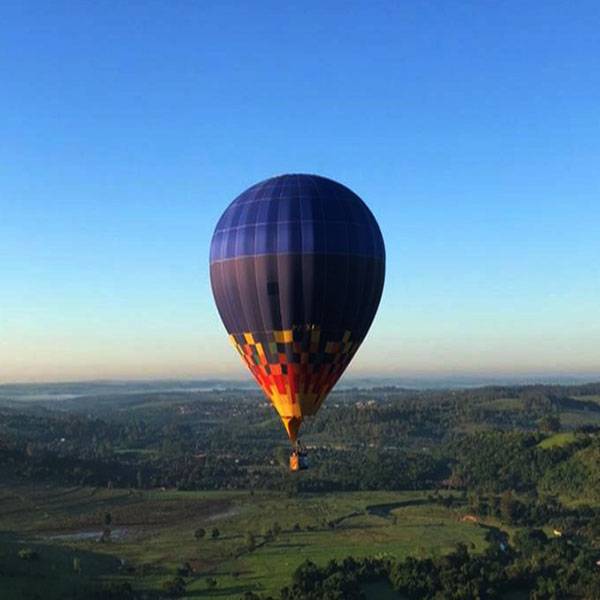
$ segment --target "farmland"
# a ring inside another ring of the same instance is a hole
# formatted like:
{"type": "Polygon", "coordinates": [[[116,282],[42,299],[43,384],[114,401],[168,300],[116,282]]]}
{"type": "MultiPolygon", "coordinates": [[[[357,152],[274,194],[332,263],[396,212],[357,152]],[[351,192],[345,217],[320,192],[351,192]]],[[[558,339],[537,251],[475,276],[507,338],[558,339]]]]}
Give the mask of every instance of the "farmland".
{"type": "Polygon", "coordinates": [[[0,494],[0,551],[8,565],[5,569],[18,571],[18,577],[0,578],[3,590],[12,589],[14,597],[32,598],[44,588],[44,598],[57,597],[95,581],[130,581],[137,590],[154,590],[186,563],[190,563],[194,573],[187,586],[187,593],[202,591],[204,597],[237,598],[246,590],[275,593],[289,582],[295,569],[307,558],[322,566],[332,559],[342,560],[347,556],[388,556],[400,559],[408,555],[427,556],[448,553],[461,540],[477,552],[487,545],[485,528],[460,520],[462,508],[446,508],[430,501],[424,492],[356,492],[303,495],[293,498],[265,493],[152,491],[130,493],[122,491],[79,487],[63,488],[15,484],[0,494]],[[25,546],[40,553],[37,561],[18,561],[16,552],[25,546]],[[111,514],[111,541],[99,543],[106,513],[111,514]],[[201,526],[208,532],[202,540],[195,539],[194,533],[201,526]],[[73,573],[73,561],[79,558],[81,573],[73,573]],[[208,590],[206,580],[209,576],[216,581],[215,587],[208,590]],[[217,527],[220,535],[213,540],[210,532],[217,527]],[[281,528],[271,539],[268,532],[281,528]],[[254,548],[247,543],[254,536],[254,548]]]}
{"type": "Polygon", "coordinates": [[[0,598],[87,599],[199,597],[302,600],[327,598],[470,598],[583,597],[600,585],[598,542],[600,538],[600,406],[596,401],[600,385],[496,387],[460,390],[353,389],[334,394],[319,415],[303,429],[311,463],[309,470],[291,475],[287,466],[289,450],[276,415],[257,393],[239,389],[199,390],[71,389],[65,383],[52,398],[52,387],[0,390],[0,598]],[[566,574],[555,582],[546,578],[547,572],[566,574]]]}

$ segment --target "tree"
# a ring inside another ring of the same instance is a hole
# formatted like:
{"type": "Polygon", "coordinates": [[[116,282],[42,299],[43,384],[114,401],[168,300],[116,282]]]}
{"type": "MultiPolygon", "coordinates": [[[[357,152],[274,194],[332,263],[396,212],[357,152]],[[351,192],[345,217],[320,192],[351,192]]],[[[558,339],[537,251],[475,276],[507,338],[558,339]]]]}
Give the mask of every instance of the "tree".
{"type": "Polygon", "coordinates": [[[194,533],[194,538],[195,536],[196,540],[200,540],[205,537],[206,533],[205,529],[201,527],[199,528],[197,528],[194,533]]]}
{"type": "Polygon", "coordinates": [[[544,416],[538,420],[537,424],[540,431],[546,434],[552,434],[560,432],[561,424],[559,414],[553,413],[544,416]]]}
{"type": "Polygon", "coordinates": [[[183,578],[178,576],[164,582],[162,587],[167,596],[174,597],[178,597],[182,596],[185,592],[185,582],[183,578]]]}
{"type": "Polygon", "coordinates": [[[99,540],[101,542],[110,542],[111,540],[111,528],[107,526],[102,529],[102,533],[101,536],[99,540]]]}
{"type": "Polygon", "coordinates": [[[447,508],[451,508],[453,506],[454,500],[454,495],[450,494],[442,498],[442,505],[447,508]]]}
{"type": "Polygon", "coordinates": [[[250,550],[254,549],[256,545],[256,538],[255,534],[251,531],[247,531],[244,537],[244,543],[246,547],[250,550]]]}
{"type": "Polygon", "coordinates": [[[502,519],[508,523],[512,523],[516,515],[517,507],[517,502],[514,496],[512,491],[508,490],[501,495],[500,501],[500,514],[502,519]]]}
{"type": "Polygon", "coordinates": [[[488,495],[488,516],[494,517],[498,517],[500,512],[500,499],[497,495],[493,494],[494,495],[488,495]]]}
{"type": "Polygon", "coordinates": [[[216,539],[220,536],[220,532],[218,528],[216,527],[215,527],[212,529],[211,536],[213,539],[216,539]]]}
{"type": "Polygon", "coordinates": [[[513,536],[513,541],[516,548],[520,553],[527,555],[531,555],[535,553],[539,553],[548,540],[546,535],[543,530],[537,529],[518,529],[513,536]]]}
{"type": "Polygon", "coordinates": [[[35,560],[39,558],[39,554],[35,551],[30,548],[21,548],[18,553],[18,557],[23,560],[35,560]]]}
{"type": "Polygon", "coordinates": [[[190,563],[188,562],[187,562],[177,569],[177,572],[178,576],[184,577],[188,577],[192,575],[193,573],[193,569],[190,563]]]}
{"type": "Polygon", "coordinates": [[[205,579],[208,589],[214,589],[217,585],[217,581],[216,579],[211,577],[207,577],[206,580],[205,579]]]}
{"type": "Polygon", "coordinates": [[[481,498],[477,492],[472,491],[468,493],[468,506],[470,510],[476,514],[480,514],[482,506],[481,498]]]}

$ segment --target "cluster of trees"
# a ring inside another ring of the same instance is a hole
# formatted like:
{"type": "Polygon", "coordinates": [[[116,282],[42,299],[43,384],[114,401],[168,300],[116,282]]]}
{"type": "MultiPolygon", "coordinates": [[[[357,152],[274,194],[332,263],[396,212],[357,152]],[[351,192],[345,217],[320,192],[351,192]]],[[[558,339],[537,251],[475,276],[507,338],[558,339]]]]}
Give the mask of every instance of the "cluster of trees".
{"type": "Polygon", "coordinates": [[[527,592],[531,600],[557,600],[567,598],[595,598],[600,588],[600,569],[596,565],[596,554],[593,550],[573,544],[562,539],[549,540],[541,530],[526,529],[517,532],[514,539],[515,549],[494,547],[484,554],[470,554],[465,544],[460,544],[456,551],[442,558],[422,559],[409,558],[393,565],[390,570],[390,580],[396,589],[411,598],[456,600],[468,598],[492,600],[502,598],[509,592],[527,592]]]}
{"type": "Polygon", "coordinates": [[[575,507],[569,507],[559,502],[556,496],[539,496],[527,494],[516,495],[509,489],[498,495],[483,495],[472,491],[467,494],[468,509],[472,514],[485,518],[495,518],[508,525],[534,527],[550,526],[559,531],[564,535],[575,536],[593,540],[600,538],[600,507],[587,504],[579,504],[575,507]]]}
{"type": "MultiPolygon", "coordinates": [[[[363,598],[362,586],[367,582],[387,581],[408,598],[499,598],[511,591],[527,592],[532,600],[544,598],[596,598],[600,589],[598,553],[591,542],[600,538],[600,508],[580,502],[600,502],[600,438],[598,425],[579,426],[565,444],[541,443],[561,427],[561,410],[579,410],[585,415],[596,415],[600,405],[580,397],[600,393],[600,384],[575,387],[548,386],[494,387],[457,391],[412,391],[388,388],[334,394],[317,419],[307,425],[304,438],[311,446],[311,469],[295,475],[288,472],[288,448],[281,445],[283,434],[278,419],[256,393],[249,400],[243,392],[185,395],[170,405],[172,398],[160,395],[161,407],[154,407],[147,397],[128,398],[123,411],[114,410],[119,397],[98,401],[96,412],[88,414],[83,404],[71,401],[71,412],[36,407],[0,409],[0,473],[79,484],[135,488],[222,489],[277,489],[293,495],[298,491],[452,489],[454,494],[432,494],[430,499],[448,506],[467,505],[469,513],[519,527],[510,547],[506,536],[491,539],[489,551],[473,555],[462,545],[447,557],[403,560],[349,559],[319,567],[307,561],[296,572],[292,582],[279,593],[277,600],[352,600],[363,598]],[[563,532],[561,538],[549,539],[540,528],[550,526],[563,532]],[[580,499],[575,509],[561,504],[558,495],[580,499]]],[[[239,553],[250,552],[276,539],[282,528],[275,522],[264,532],[247,531],[239,553]]],[[[183,596],[191,567],[184,565],[165,583],[160,593],[169,597],[183,596]]],[[[111,584],[99,591],[98,598],[132,598],[136,595],[128,583],[111,584]]],[[[220,537],[219,529],[198,527],[194,533],[197,540],[220,537]]],[[[36,554],[26,547],[19,556],[24,560],[35,560],[36,554]]],[[[111,518],[107,513],[103,537],[110,539],[111,518]]],[[[247,600],[261,597],[248,591],[247,600]]]]}
{"type": "MultiPolygon", "coordinates": [[[[358,560],[349,557],[340,563],[334,560],[330,561],[325,567],[319,567],[308,560],[301,564],[295,571],[291,585],[283,588],[277,597],[278,600],[364,600],[365,596],[361,588],[362,584],[377,581],[388,577],[390,564],[381,560],[366,558],[358,560]]],[[[271,596],[265,596],[252,592],[247,592],[242,596],[243,600],[276,600],[271,596]]]]}
{"type": "MultiPolygon", "coordinates": [[[[157,408],[145,395],[124,400],[117,396],[93,401],[97,412],[85,413],[85,399],[70,401],[72,413],[40,407],[0,409],[0,468],[28,478],[52,478],[75,484],[139,488],[218,489],[284,489],[290,491],[427,489],[443,486],[497,493],[506,489],[598,495],[599,437],[592,426],[577,433],[574,443],[564,447],[543,448],[538,445],[543,438],[560,427],[560,410],[579,408],[587,414],[600,411],[600,405],[577,399],[596,387],[531,386],[527,387],[494,387],[457,391],[412,391],[390,388],[369,391],[357,390],[335,394],[313,422],[305,425],[306,440],[311,447],[311,469],[293,478],[287,476],[288,448],[282,445],[283,433],[276,414],[253,394],[250,400],[245,392],[176,395],[177,402],[157,408]]],[[[165,401],[169,398],[161,393],[156,400],[165,401]]]]}
{"type": "Polygon", "coordinates": [[[581,432],[575,432],[571,442],[563,446],[544,447],[540,443],[544,436],[538,432],[510,431],[487,431],[468,435],[443,448],[453,460],[452,475],[445,481],[449,486],[462,489],[487,490],[495,493],[509,489],[526,492],[577,497],[600,500],[600,437],[595,433],[589,433],[587,428],[581,432]]]}
{"type": "Polygon", "coordinates": [[[494,546],[482,554],[470,554],[465,544],[458,544],[454,552],[439,558],[408,558],[399,561],[388,559],[346,559],[340,563],[332,561],[322,568],[307,560],[294,573],[292,584],[283,588],[275,599],[248,591],[242,598],[246,600],[364,600],[365,595],[361,588],[366,583],[387,580],[399,592],[408,598],[423,600],[499,600],[511,592],[526,593],[531,600],[591,599],[600,597],[600,568],[596,564],[596,551],[561,539],[549,540],[541,529],[520,529],[514,535],[514,548],[494,546]]]}

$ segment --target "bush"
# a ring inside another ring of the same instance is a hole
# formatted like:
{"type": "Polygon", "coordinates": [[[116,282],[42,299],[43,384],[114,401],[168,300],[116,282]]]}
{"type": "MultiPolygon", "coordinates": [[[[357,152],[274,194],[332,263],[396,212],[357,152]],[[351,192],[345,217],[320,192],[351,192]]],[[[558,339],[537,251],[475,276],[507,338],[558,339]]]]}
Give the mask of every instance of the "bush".
{"type": "Polygon", "coordinates": [[[247,549],[252,550],[256,547],[256,537],[254,533],[250,531],[247,531],[244,537],[244,544],[247,549]]]}
{"type": "Polygon", "coordinates": [[[39,554],[37,551],[33,550],[30,548],[21,548],[18,553],[18,557],[23,560],[35,560],[39,559],[39,554]]]}
{"type": "Polygon", "coordinates": [[[164,592],[170,597],[178,597],[182,596],[185,592],[185,582],[182,577],[178,576],[164,582],[162,587],[164,592]]]}
{"type": "Polygon", "coordinates": [[[206,580],[205,579],[208,589],[212,589],[216,587],[217,585],[217,580],[211,577],[207,577],[206,580]]]}

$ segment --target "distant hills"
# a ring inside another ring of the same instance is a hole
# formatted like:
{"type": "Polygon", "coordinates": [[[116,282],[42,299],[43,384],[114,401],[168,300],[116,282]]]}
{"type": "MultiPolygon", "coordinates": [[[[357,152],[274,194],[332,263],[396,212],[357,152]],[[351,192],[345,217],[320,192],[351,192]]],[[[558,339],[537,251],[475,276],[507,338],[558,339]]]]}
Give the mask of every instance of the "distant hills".
{"type": "Polygon", "coordinates": [[[65,400],[83,396],[111,394],[129,394],[165,392],[184,392],[205,391],[217,389],[247,389],[253,386],[253,381],[235,380],[206,379],[202,380],[110,380],[45,383],[32,383],[6,384],[0,385],[0,399],[30,401],[65,400]]]}
{"type": "MultiPolygon", "coordinates": [[[[212,378],[206,379],[179,380],[175,379],[153,380],[107,380],[37,383],[22,383],[0,384],[0,399],[11,400],[32,401],[65,400],[83,396],[110,394],[128,394],[166,392],[188,392],[231,389],[253,390],[257,389],[254,381],[249,378],[235,379],[225,379],[212,378]]],[[[564,385],[576,385],[600,380],[600,373],[593,375],[496,375],[471,375],[396,377],[344,377],[338,384],[335,389],[339,391],[355,388],[369,389],[387,387],[405,388],[421,390],[428,389],[461,389],[497,385],[555,384],[564,385]]]]}

